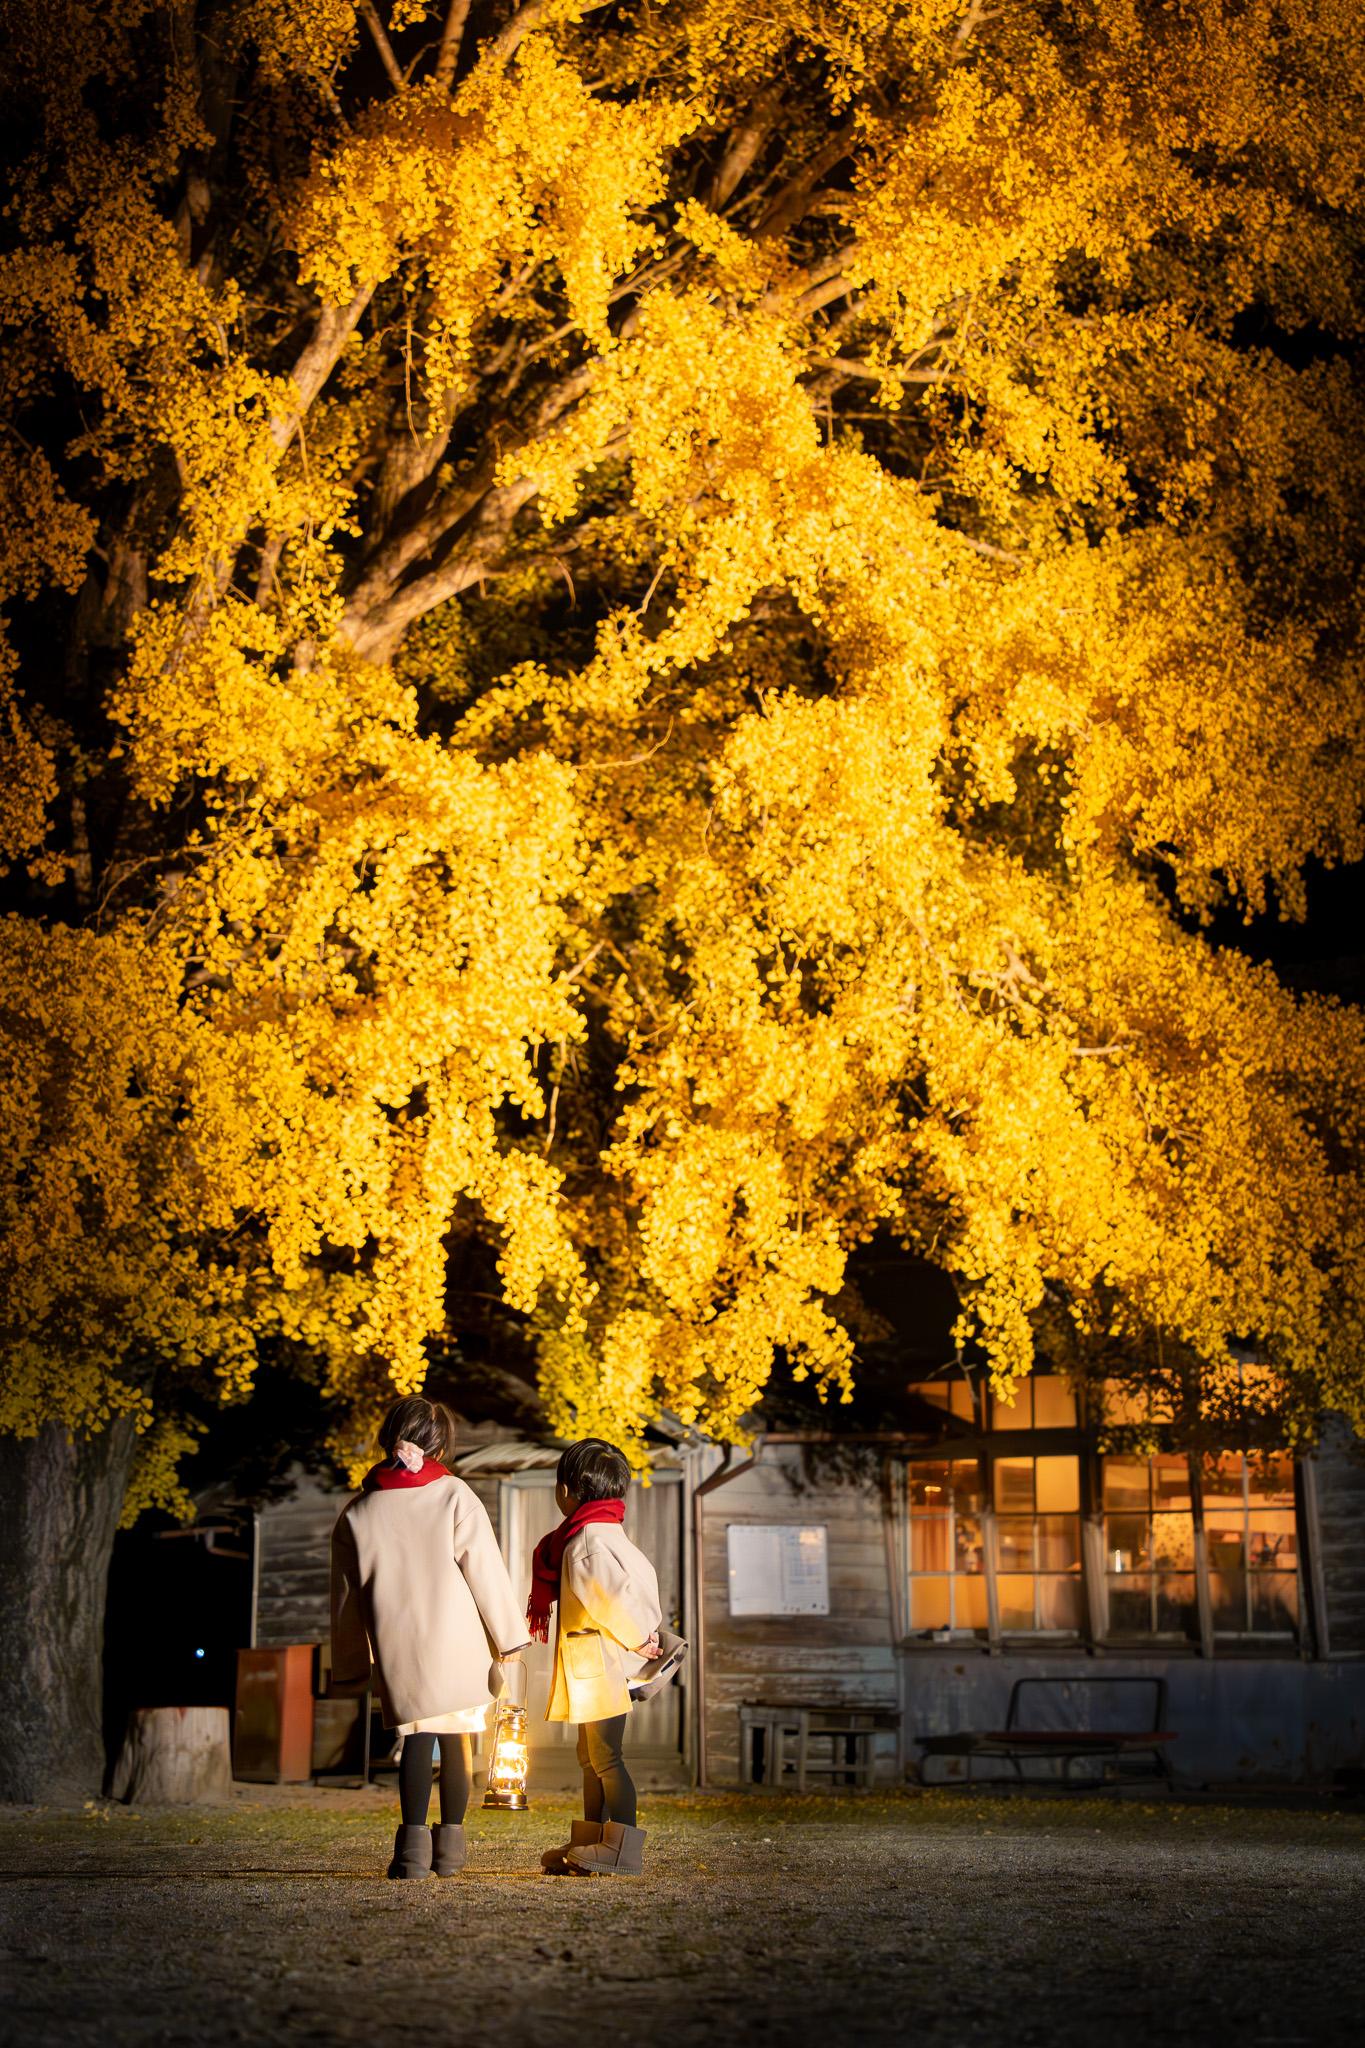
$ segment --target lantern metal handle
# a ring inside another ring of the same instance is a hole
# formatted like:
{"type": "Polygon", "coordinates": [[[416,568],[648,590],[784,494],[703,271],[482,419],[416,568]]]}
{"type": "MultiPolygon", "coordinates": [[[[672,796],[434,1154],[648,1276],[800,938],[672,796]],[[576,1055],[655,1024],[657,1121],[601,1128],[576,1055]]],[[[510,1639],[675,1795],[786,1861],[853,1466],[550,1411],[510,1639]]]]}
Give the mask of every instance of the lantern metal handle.
{"type": "Polygon", "coordinates": [[[498,1702],[514,1708],[526,1708],[528,1695],[528,1674],[525,1662],[519,1658],[498,1664],[503,1678],[497,1697],[498,1702]]]}

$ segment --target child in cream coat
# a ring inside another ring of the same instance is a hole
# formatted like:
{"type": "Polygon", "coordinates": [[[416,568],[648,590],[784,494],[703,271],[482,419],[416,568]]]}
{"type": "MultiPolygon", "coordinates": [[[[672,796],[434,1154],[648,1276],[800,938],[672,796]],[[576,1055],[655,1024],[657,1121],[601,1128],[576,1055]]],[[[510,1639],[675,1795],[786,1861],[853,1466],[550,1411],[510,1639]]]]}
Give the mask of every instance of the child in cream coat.
{"type": "Polygon", "coordinates": [[[622,1525],[630,1471],[622,1452],[600,1439],[585,1439],[562,1453],[557,1472],[556,1501],[564,1521],[536,1546],[528,1621],[533,1635],[547,1642],[552,1605],[559,1604],[547,1720],[579,1723],[578,1759],[583,1775],[584,1820],[572,1822],[571,1841],[544,1853],[541,1867],[555,1873],[639,1874],[645,1833],[637,1825],[636,1791],[621,1754],[627,1717],[633,1708],[628,1685],[660,1651],[658,1632],[662,1620],[656,1573],[647,1558],[625,1535],[622,1525]]]}
{"type": "Polygon", "coordinates": [[[489,1705],[502,1680],[499,1666],[527,1646],[526,1627],[486,1511],[472,1490],[445,1466],[453,1434],[452,1419],[442,1406],[416,1395],[393,1405],[378,1435],[387,1458],[368,1473],[361,1491],[340,1514],[332,1539],[332,1693],[360,1693],[375,1676],[386,1723],[404,1738],[399,1781],[402,1817],[388,1874],[392,1878],[453,1877],[465,1863],[464,1817],[471,1788],[470,1735],[485,1727],[489,1705]],[[427,1828],[435,1745],[440,1742],[440,1826],[427,1828]]]}

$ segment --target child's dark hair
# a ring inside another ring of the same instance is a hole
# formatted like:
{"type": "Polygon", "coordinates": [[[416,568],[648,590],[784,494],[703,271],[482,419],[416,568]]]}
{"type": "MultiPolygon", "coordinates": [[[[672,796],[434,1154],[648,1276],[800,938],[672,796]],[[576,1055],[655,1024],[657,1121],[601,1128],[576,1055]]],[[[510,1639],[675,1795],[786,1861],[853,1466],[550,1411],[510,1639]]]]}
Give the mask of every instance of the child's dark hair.
{"type": "Polygon", "coordinates": [[[630,1467],[619,1449],[602,1439],[588,1438],[571,1445],[561,1454],[556,1471],[557,1481],[582,1502],[624,1498],[630,1483],[630,1467]]]}
{"type": "Polygon", "coordinates": [[[399,1441],[411,1442],[428,1456],[444,1462],[450,1457],[455,1441],[454,1417],[444,1404],[418,1395],[403,1398],[393,1404],[387,1413],[378,1433],[378,1443],[391,1458],[399,1441]]]}

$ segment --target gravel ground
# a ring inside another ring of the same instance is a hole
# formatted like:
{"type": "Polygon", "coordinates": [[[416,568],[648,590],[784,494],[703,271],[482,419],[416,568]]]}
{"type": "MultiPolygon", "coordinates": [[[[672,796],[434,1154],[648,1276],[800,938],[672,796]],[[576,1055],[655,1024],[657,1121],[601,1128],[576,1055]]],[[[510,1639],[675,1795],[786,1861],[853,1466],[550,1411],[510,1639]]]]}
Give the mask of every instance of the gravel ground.
{"type": "Polygon", "coordinates": [[[1365,1816],[1337,1811],[1265,1811],[1092,1800],[999,1799],[953,1793],[865,1798],[651,1797],[647,1875],[638,1881],[542,1878],[538,1849],[564,1834],[569,1802],[544,1798],[527,1816],[473,1816],[471,1865],[458,1881],[388,1884],[381,1875],[395,1817],[391,1794],[252,1791],[225,1808],[138,1812],[100,1805],[75,1815],[0,1808],[0,2040],[23,2048],[321,2042],[377,2048],[415,2041],[528,2048],[574,2043],[785,2044],[1216,2042],[1310,2044],[1359,2040],[1365,2020],[1365,1816]]]}

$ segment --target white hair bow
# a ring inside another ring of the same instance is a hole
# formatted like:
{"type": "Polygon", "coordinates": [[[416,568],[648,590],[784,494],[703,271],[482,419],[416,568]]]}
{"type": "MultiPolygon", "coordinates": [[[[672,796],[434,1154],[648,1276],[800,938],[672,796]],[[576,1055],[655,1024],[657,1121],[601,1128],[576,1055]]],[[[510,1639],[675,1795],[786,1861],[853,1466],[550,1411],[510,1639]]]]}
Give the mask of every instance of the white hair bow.
{"type": "Polygon", "coordinates": [[[408,1440],[399,1440],[394,1447],[394,1454],[400,1463],[413,1473],[420,1472],[425,1462],[425,1454],[421,1448],[408,1440]]]}

